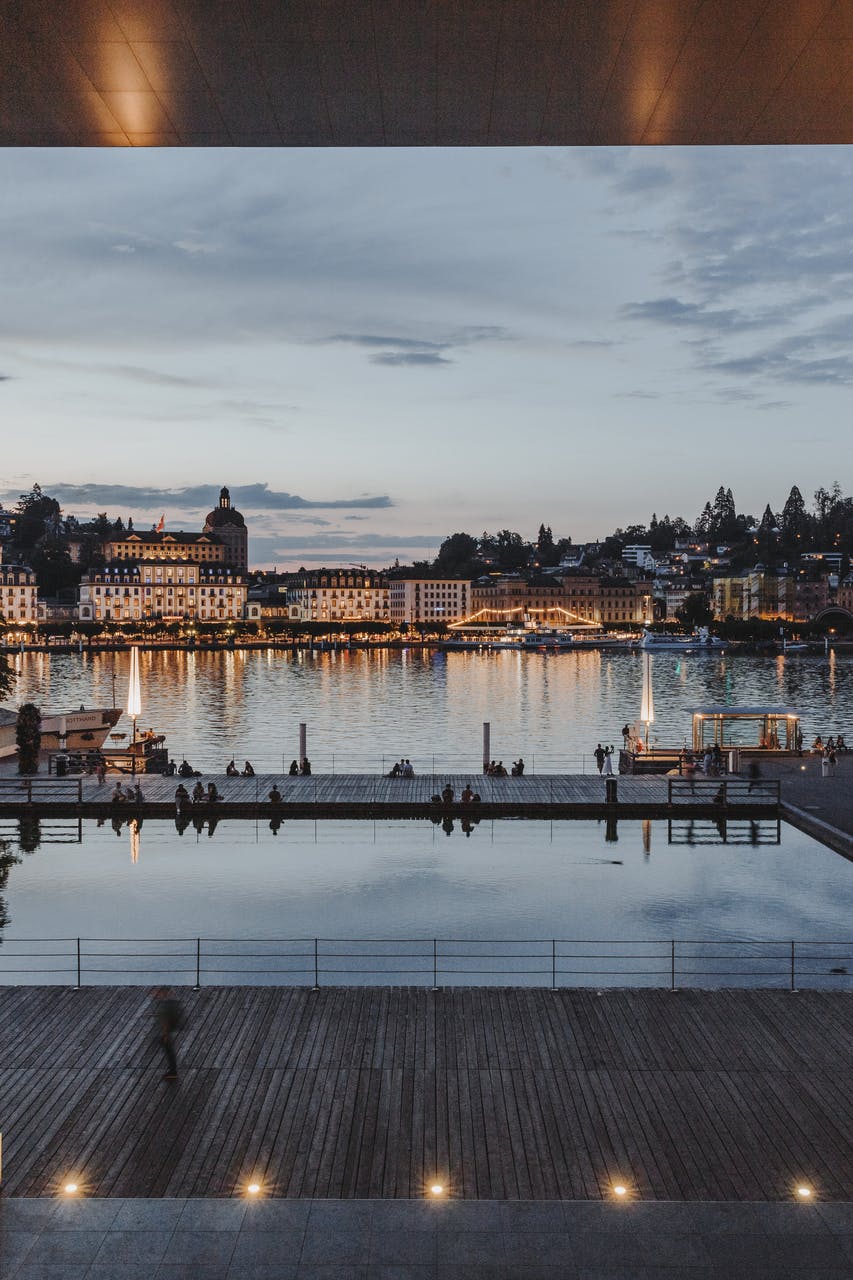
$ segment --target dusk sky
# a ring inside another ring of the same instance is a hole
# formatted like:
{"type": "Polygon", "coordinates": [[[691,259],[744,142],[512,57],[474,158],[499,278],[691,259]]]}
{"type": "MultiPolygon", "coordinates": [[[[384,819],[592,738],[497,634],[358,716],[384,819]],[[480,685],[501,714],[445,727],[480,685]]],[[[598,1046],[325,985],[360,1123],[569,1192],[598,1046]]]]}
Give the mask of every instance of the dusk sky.
{"type": "Polygon", "coordinates": [[[81,519],[103,510],[148,527],[165,511],[167,528],[197,529],[223,483],[247,518],[254,566],[362,562],[379,566],[434,554],[446,534],[511,528],[532,539],[541,521],[581,542],[666,512],[692,520],[721,483],[732,487],[739,511],[780,510],[793,483],[807,496],[837,478],[849,493],[849,416],[853,369],[852,156],[847,148],[375,150],[4,150],[0,156],[0,413],[3,423],[0,499],[9,505],[36,481],[81,519]]]}

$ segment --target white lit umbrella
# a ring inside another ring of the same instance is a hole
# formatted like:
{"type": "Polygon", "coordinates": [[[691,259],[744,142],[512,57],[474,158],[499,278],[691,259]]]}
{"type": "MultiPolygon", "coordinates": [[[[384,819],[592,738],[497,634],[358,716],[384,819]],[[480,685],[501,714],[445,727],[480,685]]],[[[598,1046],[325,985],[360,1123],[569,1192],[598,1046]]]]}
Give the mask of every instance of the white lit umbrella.
{"type": "Polygon", "coordinates": [[[643,655],[644,662],[640,719],[645,725],[645,745],[648,750],[648,740],[649,724],[654,722],[654,706],[652,682],[651,654],[647,652],[643,655]]]}
{"type": "Polygon", "coordinates": [[[136,741],[136,719],[141,713],[141,695],[138,648],[133,646],[130,652],[130,672],[128,688],[127,714],[133,719],[133,741],[136,741]]]}

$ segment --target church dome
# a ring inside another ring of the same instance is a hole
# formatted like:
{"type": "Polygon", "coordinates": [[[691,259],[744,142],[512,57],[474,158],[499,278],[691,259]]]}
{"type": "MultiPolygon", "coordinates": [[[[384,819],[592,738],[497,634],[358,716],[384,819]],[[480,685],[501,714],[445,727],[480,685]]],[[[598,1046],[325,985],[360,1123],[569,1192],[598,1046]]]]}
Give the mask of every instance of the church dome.
{"type": "Polygon", "coordinates": [[[219,506],[209,512],[205,520],[205,529],[212,529],[229,525],[241,527],[245,527],[245,519],[239,511],[231,506],[229,488],[223,487],[220,492],[219,506]]]}

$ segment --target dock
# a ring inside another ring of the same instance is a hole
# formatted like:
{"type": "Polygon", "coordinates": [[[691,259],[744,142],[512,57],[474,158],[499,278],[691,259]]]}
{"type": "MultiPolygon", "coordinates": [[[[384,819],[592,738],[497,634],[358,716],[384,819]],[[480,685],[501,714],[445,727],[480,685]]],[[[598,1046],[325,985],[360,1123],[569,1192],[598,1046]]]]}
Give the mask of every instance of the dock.
{"type": "Polygon", "coordinates": [[[3,1139],[3,1197],[50,1197],[72,1176],[86,1197],[237,1197],[255,1179],[271,1198],[420,1199],[437,1179],[454,1199],[579,1201],[609,1198],[614,1181],[624,1182],[635,1201],[790,1201],[797,1183],[806,1181],[821,1200],[846,1200],[853,1185],[853,1001],[849,995],[810,991],[553,991],[510,988],[237,988],[181,989],[186,1024],[176,1037],[180,1080],[165,1083],[149,994],[141,987],[6,988],[0,1002],[0,1087],[3,1139]]]}
{"type": "Polygon", "coordinates": [[[671,816],[674,810],[685,817],[749,817],[778,816],[780,797],[779,782],[769,779],[754,783],[740,777],[695,779],[653,776],[607,777],[584,775],[543,775],[518,778],[498,778],[468,773],[443,773],[398,780],[367,774],[345,774],[293,777],[271,774],[232,778],[209,773],[186,779],[150,774],[110,774],[101,785],[94,776],[56,778],[39,774],[31,779],[0,777],[0,814],[11,815],[36,811],[57,816],[103,817],[117,814],[175,817],[175,790],[181,781],[190,793],[196,782],[215,784],[220,797],[215,803],[183,804],[183,812],[218,817],[255,817],[276,812],[283,818],[427,818],[432,816],[558,818],[647,818],[671,816]],[[117,780],[126,788],[139,783],[142,801],[115,803],[110,799],[117,780]],[[469,784],[481,799],[468,805],[460,801],[462,790],[469,784]],[[268,797],[274,785],[281,792],[281,802],[272,806],[268,797]],[[439,798],[449,784],[455,797],[449,804],[439,798]]]}

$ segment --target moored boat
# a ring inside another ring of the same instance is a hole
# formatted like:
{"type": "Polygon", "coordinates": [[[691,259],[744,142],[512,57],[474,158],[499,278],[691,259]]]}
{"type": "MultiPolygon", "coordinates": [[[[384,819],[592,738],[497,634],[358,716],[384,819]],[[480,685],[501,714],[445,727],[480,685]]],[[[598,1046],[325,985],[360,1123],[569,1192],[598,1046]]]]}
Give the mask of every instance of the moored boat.
{"type": "MultiPolygon", "coordinates": [[[[122,716],[122,708],[88,708],[81,706],[78,710],[65,712],[47,712],[41,716],[41,750],[50,752],[63,749],[70,751],[97,751],[104,743],[108,734],[122,716]]],[[[16,735],[17,712],[0,708],[0,759],[12,756],[17,752],[16,735]]]]}
{"type": "Polygon", "coordinates": [[[702,627],[689,634],[644,631],[636,646],[645,651],[657,652],[680,651],[719,651],[727,648],[726,642],[715,636],[711,635],[707,627],[702,627]]]}

